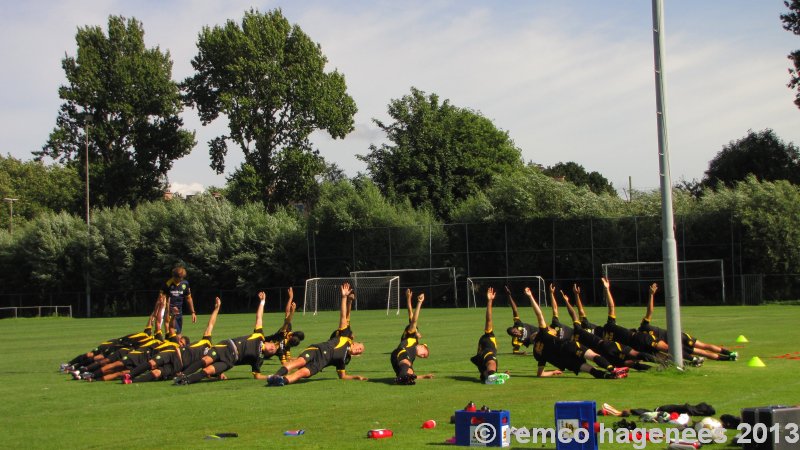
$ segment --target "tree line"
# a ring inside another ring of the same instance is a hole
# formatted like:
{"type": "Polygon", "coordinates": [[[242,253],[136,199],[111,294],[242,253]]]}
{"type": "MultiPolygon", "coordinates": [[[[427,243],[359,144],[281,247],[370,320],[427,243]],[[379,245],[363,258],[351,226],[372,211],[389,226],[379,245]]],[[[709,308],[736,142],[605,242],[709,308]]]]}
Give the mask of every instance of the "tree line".
{"type": "MultiPolygon", "coordinates": [[[[630,192],[624,201],[606,178],[571,161],[548,167],[525,161],[508,134],[478,112],[412,87],[409,94],[390,100],[387,109],[391,122],[373,120],[388,138],[359,157],[367,164],[367,172],[351,178],[321,157],[308,136],[319,129],[338,139],[352,131],[356,104],[348,94],[344,73],[324,70],[328,61],[319,45],[277,10],[264,13],[250,9],[239,22],[203,28],[197,38],[198,51],[192,62],[195,74],[179,82],[172,80],[170,52],[144,46],[144,26],[134,18],[110,16],[106,30],[93,25],[77,29],[77,54],[61,60],[67,82],[57,90],[62,103],[52,134],[30,162],[0,155],[0,192],[6,198],[23,199],[14,203],[14,233],[0,232],[0,264],[4,271],[3,292],[33,290],[48,292],[83,290],[87,272],[92,285],[118,287],[121,292],[151,287],[176,263],[186,264],[199,287],[251,290],[264,283],[291,285],[309,274],[308,235],[381,227],[412,227],[422,224],[471,223],[519,223],[542,218],[614,218],[658,215],[660,198],[656,192],[630,192]],[[191,201],[161,202],[173,161],[189,153],[196,144],[193,132],[184,129],[179,115],[185,106],[195,108],[205,126],[223,116],[229,120],[228,132],[209,141],[210,166],[222,174],[229,145],[242,149],[246,159],[228,178],[225,186],[208,188],[222,197],[203,195],[191,201]],[[90,204],[94,206],[90,235],[83,220],[83,181],[87,164],[92,184],[90,204]]],[[[710,163],[703,180],[682,181],[675,186],[675,213],[687,217],[729,217],[741,232],[742,270],[798,274],[800,240],[790,225],[796,221],[799,150],[767,128],[728,142],[710,163]]],[[[797,0],[781,18],[787,30],[797,32],[797,0]]],[[[410,235],[409,246],[435,237],[410,235]]],[[[10,218],[0,214],[0,225],[11,225],[10,218]]]]}

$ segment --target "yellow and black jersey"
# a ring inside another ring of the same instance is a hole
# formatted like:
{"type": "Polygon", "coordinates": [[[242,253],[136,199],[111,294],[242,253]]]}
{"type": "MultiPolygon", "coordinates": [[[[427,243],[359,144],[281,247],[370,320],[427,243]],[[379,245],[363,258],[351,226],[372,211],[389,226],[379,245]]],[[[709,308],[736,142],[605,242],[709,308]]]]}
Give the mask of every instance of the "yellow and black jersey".
{"type": "Polygon", "coordinates": [[[176,307],[182,312],[182,306],[187,297],[191,296],[191,290],[187,280],[179,280],[171,278],[165,282],[161,290],[169,299],[169,307],[176,307]]]}
{"type": "Polygon", "coordinates": [[[557,331],[549,327],[542,328],[540,327],[535,335],[533,342],[534,350],[533,354],[540,368],[548,363],[554,364],[560,360],[561,346],[562,342],[557,335],[557,331]]]}
{"type": "Polygon", "coordinates": [[[556,330],[558,338],[565,341],[571,340],[573,336],[573,331],[574,331],[572,327],[568,327],[561,323],[557,316],[553,316],[551,322],[550,327],[556,330]]]}
{"type": "Polygon", "coordinates": [[[304,353],[308,350],[317,350],[321,353],[320,368],[331,366],[335,367],[337,371],[344,371],[346,366],[351,360],[350,349],[353,342],[349,335],[344,334],[319,344],[309,347],[304,353]]]}
{"type": "Polygon", "coordinates": [[[523,345],[527,347],[531,345],[533,338],[536,334],[537,328],[532,325],[523,322],[516,317],[514,321],[513,327],[520,331],[522,334],[520,337],[512,336],[512,345],[518,348],[523,345]]]}
{"type": "Polygon", "coordinates": [[[416,339],[419,333],[419,329],[415,327],[414,327],[412,332],[412,325],[408,324],[405,328],[402,335],[401,336],[401,342],[409,338],[414,338],[416,339]]]}

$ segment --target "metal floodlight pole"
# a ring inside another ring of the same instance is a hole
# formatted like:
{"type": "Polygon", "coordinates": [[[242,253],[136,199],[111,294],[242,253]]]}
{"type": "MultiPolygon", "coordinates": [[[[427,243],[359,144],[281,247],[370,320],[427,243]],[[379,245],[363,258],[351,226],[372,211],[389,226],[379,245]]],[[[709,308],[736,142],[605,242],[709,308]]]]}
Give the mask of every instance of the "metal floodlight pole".
{"type": "Polygon", "coordinates": [[[679,369],[683,369],[683,361],[681,335],[680,305],[678,283],[677,250],[674,232],[674,228],[670,168],[666,121],[666,110],[663,61],[664,63],[663,36],[664,29],[662,0],[652,0],[654,56],[659,156],[660,182],[662,205],[662,248],[665,302],[667,313],[668,343],[673,362],[679,369]]]}
{"type": "Polygon", "coordinates": [[[10,209],[9,233],[9,234],[13,234],[13,202],[18,201],[18,199],[16,198],[4,198],[3,200],[9,203],[10,209]]]}
{"type": "Polygon", "coordinates": [[[91,238],[90,205],[89,164],[89,131],[92,117],[87,114],[84,115],[85,141],[85,198],[86,220],[87,232],[86,253],[85,284],[86,298],[87,318],[91,317],[91,294],[90,271],[89,267],[91,238]]]}

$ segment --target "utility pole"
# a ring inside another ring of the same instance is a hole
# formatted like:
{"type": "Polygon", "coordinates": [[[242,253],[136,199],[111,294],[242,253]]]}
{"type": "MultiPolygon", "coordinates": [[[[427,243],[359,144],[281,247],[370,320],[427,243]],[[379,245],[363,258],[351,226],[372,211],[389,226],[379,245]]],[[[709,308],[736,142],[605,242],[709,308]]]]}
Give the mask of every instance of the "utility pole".
{"type": "Polygon", "coordinates": [[[91,235],[90,208],[89,164],[89,133],[92,117],[88,113],[84,115],[85,147],[85,200],[87,235],[85,269],[85,284],[86,298],[87,318],[91,317],[91,289],[89,264],[90,260],[91,235]]]}
{"type": "Polygon", "coordinates": [[[16,198],[4,198],[3,200],[9,203],[10,209],[9,233],[9,234],[13,234],[13,202],[18,201],[18,199],[16,198]]]}

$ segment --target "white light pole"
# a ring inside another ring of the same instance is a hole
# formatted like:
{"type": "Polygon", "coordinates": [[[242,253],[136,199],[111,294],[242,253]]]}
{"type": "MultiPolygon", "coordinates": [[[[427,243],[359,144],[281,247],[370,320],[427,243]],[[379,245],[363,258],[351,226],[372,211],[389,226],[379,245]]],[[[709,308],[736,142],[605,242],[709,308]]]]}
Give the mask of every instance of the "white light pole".
{"type": "Polygon", "coordinates": [[[85,142],[85,200],[86,218],[87,234],[85,270],[85,281],[87,317],[91,317],[91,296],[90,273],[89,265],[90,259],[91,234],[90,221],[90,200],[89,196],[90,192],[89,177],[89,131],[92,120],[91,114],[84,114],[85,142]]]}
{"type": "Polygon", "coordinates": [[[13,202],[17,201],[19,199],[15,198],[4,198],[3,200],[9,203],[10,209],[9,234],[13,234],[13,202]]]}
{"type": "Polygon", "coordinates": [[[662,203],[662,250],[664,281],[665,303],[667,315],[668,343],[673,362],[679,369],[683,368],[682,334],[678,283],[677,252],[674,230],[672,195],[672,187],[670,171],[664,74],[664,50],[663,46],[664,32],[663,9],[662,0],[652,0],[654,53],[657,117],[661,197],[662,203]]]}

